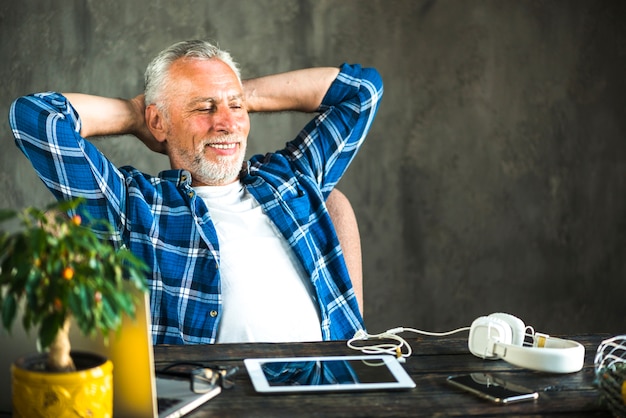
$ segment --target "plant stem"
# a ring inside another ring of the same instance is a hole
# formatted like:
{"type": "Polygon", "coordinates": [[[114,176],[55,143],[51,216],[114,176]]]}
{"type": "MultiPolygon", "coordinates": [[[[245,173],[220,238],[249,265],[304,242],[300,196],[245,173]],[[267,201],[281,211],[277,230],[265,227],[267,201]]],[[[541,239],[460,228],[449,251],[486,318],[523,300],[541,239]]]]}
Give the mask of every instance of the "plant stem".
{"type": "Polygon", "coordinates": [[[49,348],[49,354],[46,366],[46,369],[50,371],[61,372],[75,371],[76,369],[70,354],[71,347],[69,337],[70,319],[69,315],[65,320],[62,328],[58,332],[55,338],[49,348]]]}

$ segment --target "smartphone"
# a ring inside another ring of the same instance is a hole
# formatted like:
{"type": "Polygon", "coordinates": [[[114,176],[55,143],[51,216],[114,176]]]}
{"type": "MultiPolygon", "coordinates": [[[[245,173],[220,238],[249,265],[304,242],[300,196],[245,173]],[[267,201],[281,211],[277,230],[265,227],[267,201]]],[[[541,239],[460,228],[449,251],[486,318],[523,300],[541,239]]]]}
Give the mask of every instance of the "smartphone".
{"type": "Polygon", "coordinates": [[[482,373],[470,373],[472,374],[449,376],[446,380],[453,385],[480,397],[491,401],[498,404],[508,404],[516,402],[535,400],[538,399],[538,393],[532,390],[506,381],[501,378],[490,374],[482,373]]]}

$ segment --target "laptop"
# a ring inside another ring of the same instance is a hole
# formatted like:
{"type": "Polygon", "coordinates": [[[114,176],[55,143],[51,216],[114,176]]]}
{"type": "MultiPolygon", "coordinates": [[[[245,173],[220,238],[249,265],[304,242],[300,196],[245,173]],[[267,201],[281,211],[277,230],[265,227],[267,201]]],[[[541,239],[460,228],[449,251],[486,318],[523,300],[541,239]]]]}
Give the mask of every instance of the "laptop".
{"type": "MultiPolygon", "coordinates": [[[[221,387],[216,385],[204,393],[193,393],[189,379],[178,379],[156,376],[150,332],[150,318],[148,294],[142,296],[136,310],[136,315],[134,320],[124,316],[121,332],[112,334],[107,345],[101,337],[90,339],[80,335],[77,325],[72,325],[70,335],[72,350],[94,352],[105,356],[111,360],[114,366],[113,372],[114,392],[114,417],[151,418],[168,418],[179,417],[189,413],[216,396],[221,392],[221,387]]],[[[36,351],[36,333],[33,329],[28,335],[21,327],[21,318],[17,317],[12,334],[8,335],[4,330],[0,334],[0,398],[0,412],[10,413],[11,409],[11,384],[10,365],[17,358],[36,351]]]]}

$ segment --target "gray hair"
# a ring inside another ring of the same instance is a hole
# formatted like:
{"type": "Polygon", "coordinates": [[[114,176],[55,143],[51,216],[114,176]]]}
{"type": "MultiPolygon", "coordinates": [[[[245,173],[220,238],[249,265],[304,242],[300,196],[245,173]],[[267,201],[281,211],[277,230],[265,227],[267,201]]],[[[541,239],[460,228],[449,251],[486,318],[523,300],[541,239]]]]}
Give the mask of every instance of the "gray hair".
{"type": "Polygon", "coordinates": [[[190,40],[176,43],[159,53],[149,64],[145,72],[145,105],[156,104],[160,110],[164,110],[162,101],[163,89],[167,84],[168,80],[168,73],[171,66],[177,59],[184,57],[205,60],[215,58],[219,59],[229,66],[234,72],[241,83],[240,71],[237,64],[233,59],[230,53],[209,42],[200,40],[190,40]]]}

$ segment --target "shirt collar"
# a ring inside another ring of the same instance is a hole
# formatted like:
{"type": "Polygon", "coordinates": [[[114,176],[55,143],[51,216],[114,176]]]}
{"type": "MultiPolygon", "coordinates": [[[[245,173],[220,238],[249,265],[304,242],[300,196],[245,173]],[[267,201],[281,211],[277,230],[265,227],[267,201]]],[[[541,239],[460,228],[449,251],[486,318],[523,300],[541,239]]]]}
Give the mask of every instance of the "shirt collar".
{"type": "Polygon", "coordinates": [[[175,170],[165,170],[159,173],[159,177],[164,180],[169,181],[176,183],[176,187],[185,186],[191,186],[191,174],[186,170],[175,170]]]}
{"type": "MultiPolygon", "coordinates": [[[[185,186],[191,186],[191,176],[190,172],[186,170],[174,169],[166,170],[159,173],[159,177],[164,180],[169,181],[176,183],[176,187],[185,186]]],[[[239,178],[242,179],[250,174],[249,165],[249,161],[244,161],[241,170],[239,174],[239,178]]]]}

